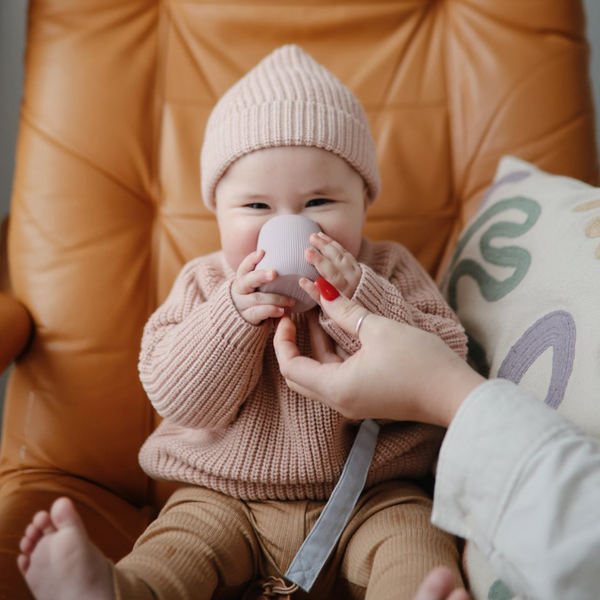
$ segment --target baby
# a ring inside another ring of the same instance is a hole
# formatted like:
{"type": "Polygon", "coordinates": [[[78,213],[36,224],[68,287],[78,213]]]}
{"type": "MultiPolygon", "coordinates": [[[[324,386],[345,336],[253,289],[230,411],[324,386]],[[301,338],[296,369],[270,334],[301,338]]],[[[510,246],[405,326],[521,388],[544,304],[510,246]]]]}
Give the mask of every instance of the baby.
{"type": "MultiPolygon", "coordinates": [[[[359,424],[290,390],[279,371],[272,344],[275,321],[294,307],[292,298],[256,290],[278,276],[272,269],[256,269],[264,253],[256,250],[258,233],[265,221],[282,214],[298,214],[314,220],[323,232],[312,236],[305,257],[324,279],[371,311],[435,333],[463,358],[467,354],[465,332],[429,277],[405,248],[392,242],[373,243],[361,237],[367,206],[378,197],[380,186],[375,149],[364,110],[349,89],[297,46],[284,46],[267,57],[224,95],[209,118],[201,158],[202,200],[217,214],[222,246],[220,252],[194,259],[184,266],[164,304],[151,317],[144,331],[139,365],[142,382],[153,405],[164,420],[140,450],[140,465],[153,478],[183,482],[129,554],[114,566],[91,543],[71,502],[64,498],[35,516],[21,543],[19,565],[37,600],[180,599],[239,598],[254,580],[282,576],[320,514],[341,474],[359,424]]],[[[383,422],[364,490],[339,541],[309,596],[299,589],[294,597],[411,599],[424,575],[437,564],[450,565],[459,581],[458,555],[453,538],[430,525],[431,499],[414,481],[428,474],[444,433],[440,428],[409,422],[383,422]]],[[[343,353],[352,354],[361,346],[358,338],[343,331],[316,309],[307,314],[292,314],[301,353],[311,355],[308,319],[316,319],[343,353]]]]}

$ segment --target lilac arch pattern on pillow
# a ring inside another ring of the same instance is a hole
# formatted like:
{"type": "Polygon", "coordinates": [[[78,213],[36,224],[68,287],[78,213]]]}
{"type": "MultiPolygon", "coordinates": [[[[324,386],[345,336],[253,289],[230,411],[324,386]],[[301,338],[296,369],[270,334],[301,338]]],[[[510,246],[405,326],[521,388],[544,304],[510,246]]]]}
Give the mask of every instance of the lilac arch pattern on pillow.
{"type": "Polygon", "coordinates": [[[479,206],[478,210],[481,210],[488,201],[494,192],[500,187],[508,183],[517,183],[525,179],[531,175],[531,173],[527,171],[513,171],[504,176],[495,182],[491,184],[486,193],[479,206]]]}
{"type": "Polygon", "coordinates": [[[498,372],[498,377],[507,379],[518,384],[531,365],[549,348],[553,347],[552,371],[549,389],[544,402],[554,409],[559,407],[564,397],[569,380],[572,373],[575,355],[576,335],[576,327],[575,322],[571,314],[561,309],[547,314],[534,323],[512,347],[503,362],[498,372]]]}
{"type": "MultiPolygon", "coordinates": [[[[576,341],[576,324],[571,314],[566,311],[558,310],[547,314],[534,323],[512,347],[503,362],[498,372],[498,377],[506,379],[518,384],[531,365],[549,348],[553,348],[552,374],[549,389],[544,402],[554,409],[558,408],[562,402],[573,369],[576,341]]],[[[488,600],[511,600],[516,595],[498,578],[493,583],[488,592],[488,600]]]]}

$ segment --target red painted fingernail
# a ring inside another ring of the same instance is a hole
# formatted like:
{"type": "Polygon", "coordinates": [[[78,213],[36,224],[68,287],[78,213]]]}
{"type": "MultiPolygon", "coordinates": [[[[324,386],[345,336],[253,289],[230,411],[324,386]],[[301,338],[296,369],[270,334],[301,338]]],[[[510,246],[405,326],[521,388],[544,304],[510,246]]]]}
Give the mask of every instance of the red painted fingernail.
{"type": "Polygon", "coordinates": [[[328,301],[332,301],[339,297],[340,293],[334,286],[325,279],[321,277],[315,281],[315,285],[322,296],[328,301]]]}

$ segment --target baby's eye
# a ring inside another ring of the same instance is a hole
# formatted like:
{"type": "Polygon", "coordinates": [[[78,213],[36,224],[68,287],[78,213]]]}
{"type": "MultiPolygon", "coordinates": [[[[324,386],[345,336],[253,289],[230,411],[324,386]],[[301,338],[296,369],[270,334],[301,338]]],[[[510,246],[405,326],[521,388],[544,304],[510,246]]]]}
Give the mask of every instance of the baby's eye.
{"type": "Polygon", "coordinates": [[[308,202],[306,206],[309,207],[313,207],[320,206],[334,202],[332,200],[325,198],[316,198],[318,199],[313,199],[308,202]]]}
{"type": "Polygon", "coordinates": [[[257,210],[262,210],[270,208],[267,204],[258,202],[253,202],[255,203],[250,203],[245,205],[245,207],[257,210]]]}

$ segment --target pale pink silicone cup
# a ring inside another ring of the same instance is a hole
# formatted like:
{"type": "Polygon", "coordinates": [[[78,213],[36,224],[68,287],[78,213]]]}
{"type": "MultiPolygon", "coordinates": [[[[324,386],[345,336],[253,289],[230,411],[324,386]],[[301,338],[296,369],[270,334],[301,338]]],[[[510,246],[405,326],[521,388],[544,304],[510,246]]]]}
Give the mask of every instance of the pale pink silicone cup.
{"type": "Polygon", "coordinates": [[[319,226],[313,221],[300,215],[281,215],[267,221],[260,231],[256,249],[263,249],[265,254],[262,260],[257,264],[256,269],[275,269],[278,275],[274,281],[260,286],[259,291],[278,294],[293,298],[297,301],[291,312],[299,313],[307,311],[317,304],[299,285],[300,278],[305,277],[313,281],[320,277],[316,269],[304,259],[304,251],[312,246],[309,241],[310,235],[321,231],[319,226]]]}

